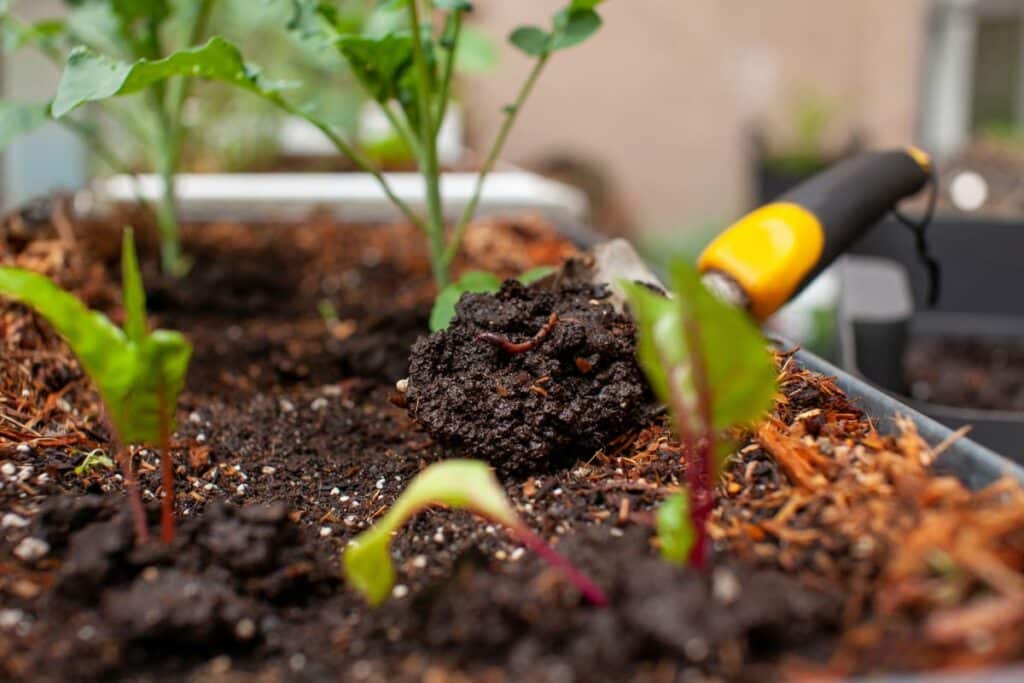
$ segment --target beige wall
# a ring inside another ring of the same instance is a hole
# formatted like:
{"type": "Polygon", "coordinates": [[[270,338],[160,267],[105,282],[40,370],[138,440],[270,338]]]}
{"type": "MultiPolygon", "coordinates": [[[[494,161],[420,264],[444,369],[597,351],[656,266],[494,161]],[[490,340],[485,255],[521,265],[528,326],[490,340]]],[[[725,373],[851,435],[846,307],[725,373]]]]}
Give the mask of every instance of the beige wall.
{"type": "MultiPolygon", "coordinates": [[[[765,120],[777,131],[784,130],[793,92],[810,85],[843,106],[834,128],[838,138],[855,129],[863,132],[869,144],[898,144],[912,139],[915,129],[927,0],[608,0],[601,8],[606,26],[590,43],[555,56],[513,134],[505,158],[527,166],[553,154],[570,153],[601,163],[613,177],[641,228],[666,229],[735,216],[749,202],[748,133],[755,122],[765,120]]],[[[500,107],[511,99],[530,65],[526,59],[507,46],[500,73],[468,84],[469,118],[473,139],[487,143],[500,122],[500,107]]],[[[565,0],[486,0],[477,3],[477,19],[490,33],[503,36],[523,21],[544,22],[565,0]]]]}

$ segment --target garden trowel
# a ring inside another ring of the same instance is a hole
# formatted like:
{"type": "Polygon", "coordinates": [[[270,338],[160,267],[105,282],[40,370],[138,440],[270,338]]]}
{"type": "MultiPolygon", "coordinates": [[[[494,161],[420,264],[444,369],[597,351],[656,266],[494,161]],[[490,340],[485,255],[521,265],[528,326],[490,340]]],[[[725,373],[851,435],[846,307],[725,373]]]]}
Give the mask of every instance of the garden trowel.
{"type": "MultiPolygon", "coordinates": [[[[697,263],[705,285],[719,297],[750,312],[757,321],[764,321],[803,289],[901,201],[921,191],[933,177],[932,162],[926,153],[912,146],[905,149],[868,153],[846,160],[809,179],[772,202],[748,214],[716,237],[702,252],[697,263]]],[[[611,285],[615,305],[621,308],[624,297],[618,282],[622,280],[643,282],[666,290],[628,241],[616,238],[598,245],[593,250],[592,281],[611,285]]]]}

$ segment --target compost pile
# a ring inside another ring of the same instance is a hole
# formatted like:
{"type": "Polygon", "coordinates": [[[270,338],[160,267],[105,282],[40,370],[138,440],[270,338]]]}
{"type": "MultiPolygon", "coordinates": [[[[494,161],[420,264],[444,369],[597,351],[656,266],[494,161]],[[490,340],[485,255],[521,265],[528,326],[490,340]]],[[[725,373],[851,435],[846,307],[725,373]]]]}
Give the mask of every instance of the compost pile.
{"type": "Polygon", "coordinates": [[[411,416],[424,426],[428,433],[451,451],[488,460],[502,472],[547,470],[554,464],[570,464],[575,457],[587,458],[613,438],[643,425],[650,414],[650,393],[635,358],[635,327],[630,319],[612,308],[607,287],[587,284],[567,284],[555,291],[543,286],[528,287],[508,280],[495,295],[467,293],[456,307],[456,317],[447,329],[420,339],[412,348],[407,401],[411,416]]]}
{"type": "MultiPolygon", "coordinates": [[[[571,287],[562,291],[507,286],[496,296],[466,297],[450,335],[460,335],[465,356],[450,349],[442,335],[418,343],[437,354],[413,362],[410,398],[417,391],[419,363],[450,362],[499,398],[495,379],[505,382],[511,411],[530,405],[546,420],[558,419],[575,398],[557,392],[568,385],[601,404],[596,377],[628,389],[629,410],[615,421],[609,409],[597,424],[566,420],[587,446],[545,438],[535,449],[528,441],[501,480],[520,517],[594,579],[611,599],[607,610],[587,606],[566,582],[501,531],[471,515],[437,508],[422,513],[393,539],[398,582],[389,601],[374,611],[339,580],[338,555],[348,541],[379,518],[418,471],[451,453],[392,401],[395,381],[408,375],[408,351],[426,324],[430,271],[412,228],[347,226],[316,217],[302,225],[255,228],[227,223],[186,229],[184,242],[196,261],[191,274],[173,285],[159,279],[148,260],[154,323],[182,329],[197,346],[173,441],[180,535],[171,548],[132,545],[120,477],[102,465],[82,467],[110,447],[95,394],[63,342],[25,308],[0,300],[0,677],[18,680],[146,678],[153,680],[676,680],[709,674],[732,680],[998,664],[1024,657],[1024,491],[1009,479],[977,493],[929,470],[936,453],[905,423],[895,436],[881,436],[829,379],[803,371],[786,354],[779,357],[781,392],[772,418],[754,434],[738,434],[737,453],[726,470],[711,528],[717,551],[707,577],[663,562],[653,544],[654,510],[685,481],[686,458],[662,417],[643,414],[647,400],[627,359],[629,320],[607,311],[600,292],[571,287]],[[555,311],[559,320],[533,350],[511,356],[478,335],[491,332],[517,343],[534,338],[555,311]],[[530,382],[508,381],[522,371],[530,382]]],[[[3,229],[0,259],[51,274],[90,304],[119,317],[115,232],[93,224],[56,225],[53,213],[3,229]]],[[[467,245],[503,245],[470,250],[461,267],[495,269],[509,277],[535,264],[558,264],[572,249],[537,222],[478,224],[467,236],[467,245]]],[[[155,523],[160,486],[158,456],[143,449],[134,460],[155,523]]],[[[495,463],[509,451],[491,449],[495,463]]]]}

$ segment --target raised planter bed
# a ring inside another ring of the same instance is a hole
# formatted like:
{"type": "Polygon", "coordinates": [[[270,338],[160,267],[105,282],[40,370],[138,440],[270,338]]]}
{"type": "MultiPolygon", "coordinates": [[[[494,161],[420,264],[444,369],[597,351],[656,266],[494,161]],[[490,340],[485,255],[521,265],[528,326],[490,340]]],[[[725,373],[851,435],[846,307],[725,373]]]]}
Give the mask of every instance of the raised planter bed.
{"type": "MultiPolygon", "coordinates": [[[[372,611],[338,579],[338,552],[381,514],[422,467],[448,455],[390,401],[414,339],[423,333],[432,290],[423,247],[411,229],[396,224],[371,230],[324,215],[304,222],[252,226],[229,221],[187,227],[184,242],[195,263],[188,277],[174,284],[157,276],[152,242],[145,267],[154,322],[183,330],[197,347],[173,442],[182,530],[174,547],[133,547],[118,477],[102,469],[76,474],[87,453],[110,446],[97,418],[96,396],[62,342],[25,308],[0,302],[0,470],[2,482],[0,669],[5,677],[24,680],[140,678],[159,680],[275,677],[292,680],[614,679],[665,680],[709,674],[733,680],[1001,664],[1024,652],[1013,620],[1024,617],[1021,597],[1002,594],[971,561],[998,547],[1000,576],[1016,576],[1024,548],[1012,520],[1024,514],[1019,469],[809,355],[780,356],[782,396],[768,425],[743,439],[725,477],[711,528],[716,545],[715,569],[708,578],[663,562],[651,547],[653,511],[681,481],[686,462],[663,419],[655,418],[585,458],[502,474],[502,482],[523,519],[592,576],[611,597],[610,608],[594,608],[501,531],[464,513],[425,511],[394,540],[399,582],[386,605],[372,611]],[[992,618],[985,597],[1000,601],[999,622],[957,630],[968,616],[992,618]],[[916,542],[949,555],[906,566],[916,542]],[[964,481],[930,475],[930,446],[942,445],[938,466],[964,481]],[[968,548],[959,536],[936,533],[952,523],[977,532],[968,548]],[[996,493],[971,494],[1003,474],[1012,475],[996,493]],[[336,314],[326,321],[317,311],[326,298],[336,314]]],[[[0,259],[50,273],[92,305],[118,316],[115,220],[75,223],[70,245],[44,220],[5,231],[0,259]]],[[[527,266],[559,263],[573,246],[537,222],[491,220],[470,231],[462,264],[514,276],[527,266]]],[[[141,482],[154,513],[160,478],[154,453],[138,453],[141,482]]]]}

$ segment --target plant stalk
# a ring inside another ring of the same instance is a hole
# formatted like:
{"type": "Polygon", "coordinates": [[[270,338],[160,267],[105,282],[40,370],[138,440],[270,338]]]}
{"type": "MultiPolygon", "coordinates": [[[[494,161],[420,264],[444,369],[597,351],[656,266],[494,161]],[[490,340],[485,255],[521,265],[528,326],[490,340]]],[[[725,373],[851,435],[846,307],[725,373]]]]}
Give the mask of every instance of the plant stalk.
{"type": "Polygon", "coordinates": [[[452,29],[451,44],[445,66],[439,94],[438,110],[435,119],[434,134],[435,140],[439,135],[447,113],[451,88],[456,60],[456,56],[463,25],[463,12],[455,11],[452,20],[454,24],[452,29]]]}
{"type": "Polygon", "coordinates": [[[165,398],[162,387],[159,392],[158,407],[160,414],[161,463],[163,496],[161,515],[161,541],[165,544],[169,544],[174,540],[175,532],[175,483],[170,442],[170,427],[165,398]]]}
{"type": "Polygon", "coordinates": [[[470,222],[475,215],[486,179],[500,156],[520,111],[531,93],[550,56],[546,53],[538,59],[513,104],[507,108],[504,121],[479,174],[471,199],[467,205],[454,233],[445,250],[444,257],[446,267],[451,264],[457,254],[461,241],[470,222]]]}
{"type": "Polygon", "coordinates": [[[687,340],[687,348],[695,350],[691,354],[691,369],[693,385],[697,396],[698,416],[703,434],[701,438],[692,440],[691,460],[687,465],[687,477],[691,495],[691,518],[696,536],[690,559],[691,565],[699,571],[707,571],[710,550],[707,524],[714,507],[713,465],[715,442],[711,403],[711,390],[706,366],[700,353],[701,345],[700,330],[691,317],[684,322],[684,330],[687,340]]]}
{"type": "Polygon", "coordinates": [[[440,187],[441,181],[437,150],[437,140],[430,97],[430,75],[422,38],[422,31],[418,4],[417,0],[410,0],[408,4],[413,38],[413,57],[417,95],[417,104],[420,121],[421,173],[425,182],[428,212],[426,231],[433,275],[438,292],[448,284],[448,262],[445,258],[445,226],[440,187]]]}
{"type": "Polygon", "coordinates": [[[513,533],[523,544],[526,548],[543,559],[564,574],[577,588],[587,601],[596,606],[603,607],[608,605],[608,600],[602,590],[566,559],[545,542],[523,523],[512,528],[513,533]]]}

